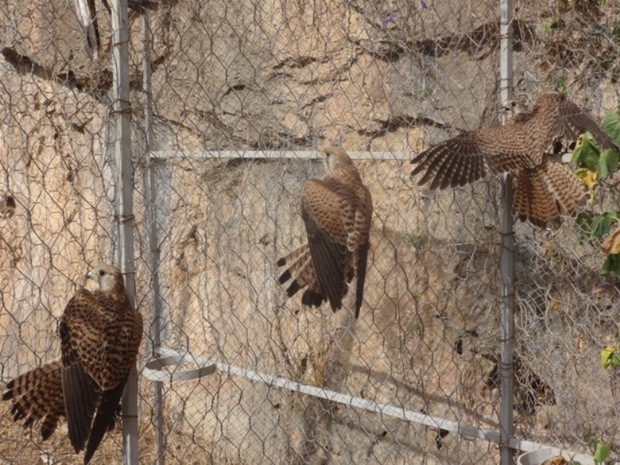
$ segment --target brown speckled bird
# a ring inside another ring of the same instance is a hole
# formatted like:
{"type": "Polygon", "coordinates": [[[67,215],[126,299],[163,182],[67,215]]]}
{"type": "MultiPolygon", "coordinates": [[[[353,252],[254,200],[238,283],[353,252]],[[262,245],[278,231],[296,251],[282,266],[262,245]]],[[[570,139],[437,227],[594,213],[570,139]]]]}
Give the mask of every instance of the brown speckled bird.
{"type": "Polygon", "coordinates": [[[304,185],[301,203],[301,214],[305,224],[308,242],[279,260],[278,266],[287,268],[278,280],[283,284],[292,279],[287,291],[289,298],[303,288],[302,304],[316,306],[328,299],[334,312],[342,307],[342,301],[351,280],[356,276],[355,318],[358,318],[362,303],[369,247],[369,233],[373,212],[372,197],[367,187],[363,185],[359,173],[349,156],[341,147],[329,146],[320,151],[325,160],[325,177],[321,179],[309,179],[304,185]]]}
{"type": "Polygon", "coordinates": [[[515,191],[513,208],[522,220],[528,219],[534,224],[541,225],[557,219],[562,211],[569,213],[574,211],[584,202],[585,186],[565,165],[556,160],[561,151],[575,141],[580,133],[589,131],[603,148],[614,147],[611,140],[589,114],[557,92],[542,94],[529,113],[516,101],[509,101],[504,104],[504,109],[510,111],[513,117],[509,124],[501,127],[487,128],[466,132],[432,147],[421,153],[411,161],[416,165],[411,175],[423,173],[418,183],[423,184],[431,180],[430,189],[462,186],[484,177],[487,173],[498,174],[509,172],[515,174],[515,191]]]}
{"type": "Polygon", "coordinates": [[[124,387],[131,369],[135,363],[142,334],[142,316],[132,308],[125,289],[121,272],[112,265],[101,265],[93,268],[87,275],[87,284],[92,284],[92,291],[82,287],[68,303],[61,318],[58,331],[61,339],[62,360],[51,362],[17,377],[7,384],[2,400],[13,400],[12,413],[15,421],[25,419],[24,427],[30,426],[37,421],[41,421],[41,437],[45,440],[53,433],[61,416],[67,417],[69,438],[77,453],[86,448],[84,463],[88,463],[99,445],[106,431],[112,428],[124,387]]]}

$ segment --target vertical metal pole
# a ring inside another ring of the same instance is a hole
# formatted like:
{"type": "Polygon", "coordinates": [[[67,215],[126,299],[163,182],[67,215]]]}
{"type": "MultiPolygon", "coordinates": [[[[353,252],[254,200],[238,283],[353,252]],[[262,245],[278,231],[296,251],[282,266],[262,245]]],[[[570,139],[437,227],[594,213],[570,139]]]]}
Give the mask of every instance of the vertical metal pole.
{"type": "MultiPolygon", "coordinates": [[[[131,119],[129,95],[128,33],[127,0],[115,0],[111,2],[112,11],[111,16],[113,43],[113,107],[116,120],[115,143],[116,162],[118,171],[117,178],[118,219],[119,235],[118,264],[125,276],[125,282],[131,304],[135,307],[135,268],[133,252],[134,246],[133,187],[133,170],[131,156],[131,119]]],[[[137,398],[138,390],[136,370],[134,366],[127,382],[123,397],[123,456],[125,465],[138,465],[138,409],[137,398]]]]}
{"type": "MultiPolygon", "coordinates": [[[[514,291],[514,239],[512,205],[513,197],[512,175],[507,175],[502,178],[501,185],[501,244],[500,267],[501,291],[501,321],[500,336],[501,350],[499,371],[501,396],[500,417],[501,465],[514,465],[514,452],[509,445],[509,441],[514,435],[513,406],[514,400],[514,354],[515,350],[514,313],[515,300],[514,291]]],[[[500,28],[501,43],[500,72],[500,89],[502,101],[512,97],[512,47],[513,33],[512,29],[513,9],[512,0],[500,0],[501,17],[500,28]]]]}
{"type": "MultiPolygon", "coordinates": [[[[159,355],[161,344],[161,310],[162,306],[159,280],[160,252],[157,230],[156,200],[157,192],[154,169],[150,153],[154,143],[154,131],[153,124],[151,66],[150,58],[151,46],[151,34],[148,10],[144,11],[143,18],[142,36],[144,57],[143,61],[143,87],[145,114],[146,150],[146,164],[143,177],[145,194],[144,203],[149,245],[149,270],[151,274],[152,311],[149,331],[150,353],[151,357],[159,355]]],[[[163,382],[153,381],[154,398],[153,415],[157,455],[154,463],[158,465],[165,465],[165,443],[163,419],[163,382]]]]}

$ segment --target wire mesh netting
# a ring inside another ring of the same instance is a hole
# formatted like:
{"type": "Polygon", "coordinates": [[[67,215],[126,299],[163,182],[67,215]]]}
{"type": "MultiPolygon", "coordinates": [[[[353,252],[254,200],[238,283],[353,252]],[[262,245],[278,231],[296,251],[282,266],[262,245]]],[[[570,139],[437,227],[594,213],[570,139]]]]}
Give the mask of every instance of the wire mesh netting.
{"type": "MultiPolygon", "coordinates": [[[[130,77],[135,201],[137,309],[146,321],[138,373],[155,353],[189,355],[193,360],[218,362],[218,371],[201,379],[156,383],[141,375],[139,395],[140,463],[343,463],[499,463],[498,444],[391,415],[319,398],[242,376],[234,370],[243,369],[478,428],[497,431],[500,400],[499,185],[493,177],[456,189],[430,191],[410,178],[412,154],[464,131],[499,124],[499,6],[497,1],[290,2],[163,0],[149,14],[150,28],[135,11],[130,14],[130,77]],[[348,292],[344,310],[304,307],[299,295],[287,299],[276,260],[308,240],[299,208],[303,182],[325,172],[314,150],[328,142],[336,142],[349,151],[373,197],[374,210],[364,301],[358,321],[350,310],[354,292],[348,292]],[[145,48],[153,86],[148,106],[143,89],[145,48]]],[[[89,46],[72,0],[22,2],[9,0],[0,6],[3,60],[0,64],[0,191],[4,207],[0,216],[0,361],[3,382],[61,355],[56,322],[92,262],[113,262],[119,243],[118,191],[114,148],[110,11],[96,1],[100,46],[89,46]]],[[[598,241],[585,238],[579,218],[564,216],[562,223],[545,229],[516,221],[517,342],[515,412],[516,437],[589,455],[598,441],[617,449],[618,416],[613,374],[600,367],[600,350],[618,339],[618,286],[614,278],[599,273],[605,257],[598,241]]],[[[516,2],[513,26],[515,93],[533,102],[538,94],[560,88],[598,119],[615,108],[620,10],[614,2],[556,2],[546,5],[525,0],[516,2]]],[[[36,427],[23,429],[12,421],[9,403],[4,401],[0,453],[2,463],[82,463],[73,452],[64,426],[43,442],[36,427]]],[[[617,174],[598,184],[586,213],[618,212],[617,174]]],[[[94,463],[120,463],[122,436],[118,427],[106,435],[94,463]]]]}

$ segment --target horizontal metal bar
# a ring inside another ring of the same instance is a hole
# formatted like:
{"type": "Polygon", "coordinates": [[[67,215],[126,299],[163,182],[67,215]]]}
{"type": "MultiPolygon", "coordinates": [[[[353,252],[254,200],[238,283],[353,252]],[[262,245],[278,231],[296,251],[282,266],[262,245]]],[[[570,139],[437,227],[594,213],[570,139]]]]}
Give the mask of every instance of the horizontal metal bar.
{"type": "Polygon", "coordinates": [[[211,374],[216,371],[216,363],[211,363],[203,364],[199,363],[191,356],[172,355],[168,356],[154,358],[147,362],[142,371],[142,375],[150,380],[163,382],[184,381],[200,378],[211,374]],[[198,368],[188,369],[179,369],[189,364],[195,364],[200,366],[198,368]]]}
{"type": "MultiPolygon", "coordinates": [[[[479,439],[498,444],[500,443],[500,432],[461,424],[457,422],[386,404],[374,402],[329,390],[258,372],[200,358],[187,354],[183,355],[174,350],[166,348],[160,348],[161,357],[178,357],[186,362],[192,362],[202,367],[216,366],[218,371],[231,375],[238,376],[254,381],[327,400],[349,406],[416,423],[462,435],[470,438],[479,439]]],[[[579,462],[583,465],[594,465],[592,456],[577,453],[551,446],[534,442],[513,438],[508,442],[511,448],[525,452],[543,449],[549,449],[552,454],[563,455],[579,462]]],[[[208,373],[213,372],[209,368],[208,373]]]]}
{"type": "MultiPolygon", "coordinates": [[[[241,150],[237,151],[198,151],[194,152],[172,151],[155,151],[150,153],[152,160],[189,159],[270,159],[276,160],[281,159],[296,159],[300,160],[304,159],[311,160],[320,158],[318,150],[298,151],[291,150],[275,151],[244,151],[241,150]]],[[[410,160],[416,155],[412,152],[392,152],[384,151],[380,152],[360,151],[347,152],[352,159],[361,160],[410,160]]]]}

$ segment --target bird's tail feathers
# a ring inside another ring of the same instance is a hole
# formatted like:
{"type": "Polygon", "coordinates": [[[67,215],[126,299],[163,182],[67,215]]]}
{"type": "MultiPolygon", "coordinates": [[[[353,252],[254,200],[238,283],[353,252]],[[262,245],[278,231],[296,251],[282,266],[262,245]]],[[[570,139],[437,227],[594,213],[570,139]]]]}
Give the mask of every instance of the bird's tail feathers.
{"type": "Polygon", "coordinates": [[[119,403],[120,402],[125,384],[121,383],[115,388],[109,391],[105,391],[92,426],[86,447],[84,458],[84,464],[88,464],[102,440],[105,433],[113,428],[118,411],[119,403]]]}
{"type": "Polygon", "coordinates": [[[318,283],[311,256],[308,244],[304,244],[283,257],[279,259],[277,263],[279,267],[286,267],[285,271],[279,276],[279,283],[284,284],[290,281],[290,284],[286,291],[288,297],[292,297],[300,290],[305,289],[302,296],[302,304],[310,306],[319,306],[325,299],[318,283]]]}
{"type": "MultiPolygon", "coordinates": [[[[277,263],[279,267],[286,267],[286,270],[279,276],[279,283],[283,284],[290,280],[297,284],[296,288],[292,292],[288,292],[290,297],[299,289],[313,284],[316,280],[309,248],[308,244],[305,244],[292,251],[285,256],[279,259],[277,263]]],[[[293,290],[292,287],[288,289],[293,290]]]]}
{"type": "Polygon", "coordinates": [[[285,265],[293,263],[299,260],[300,258],[310,254],[309,245],[305,243],[287,254],[279,259],[277,263],[279,267],[285,266],[285,265]]]}
{"type": "Polygon", "coordinates": [[[515,195],[513,203],[514,210],[522,220],[526,219],[538,226],[544,226],[548,222],[558,220],[561,213],[573,213],[585,203],[585,187],[580,179],[575,176],[566,165],[551,161],[547,161],[537,168],[523,170],[517,173],[515,181],[515,195]]]}
{"type": "Polygon", "coordinates": [[[11,400],[13,404],[11,411],[14,421],[24,420],[24,427],[30,427],[36,422],[41,421],[41,436],[44,441],[53,433],[57,426],[60,417],[65,415],[64,402],[61,379],[61,362],[57,360],[46,364],[18,376],[8,383],[1,400],[11,400]]]}
{"type": "Polygon", "coordinates": [[[552,193],[563,211],[567,213],[571,213],[583,206],[586,200],[585,191],[585,184],[571,172],[568,167],[560,163],[548,163],[547,169],[544,172],[544,177],[548,188],[552,193]]]}
{"type": "Polygon", "coordinates": [[[529,220],[532,224],[543,227],[547,222],[555,220],[559,217],[559,211],[553,195],[548,189],[540,168],[535,169],[524,170],[517,173],[515,179],[515,192],[513,202],[513,208],[521,220],[529,220]]]}

